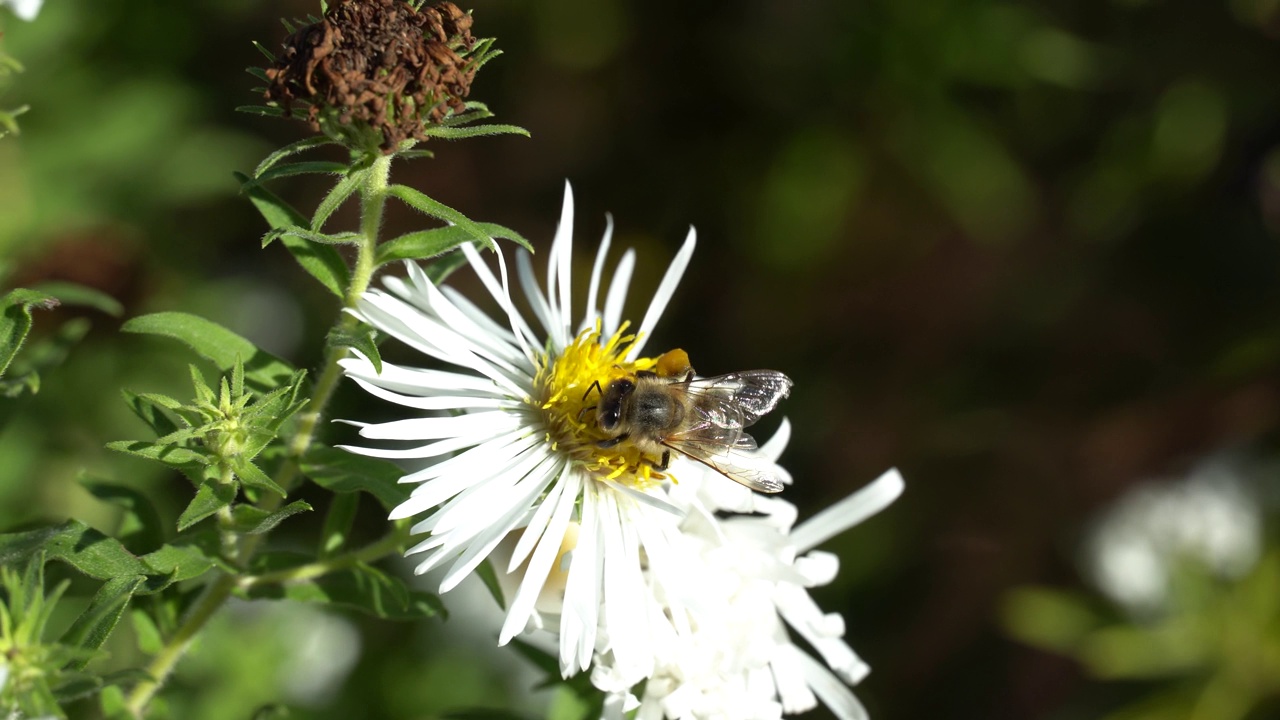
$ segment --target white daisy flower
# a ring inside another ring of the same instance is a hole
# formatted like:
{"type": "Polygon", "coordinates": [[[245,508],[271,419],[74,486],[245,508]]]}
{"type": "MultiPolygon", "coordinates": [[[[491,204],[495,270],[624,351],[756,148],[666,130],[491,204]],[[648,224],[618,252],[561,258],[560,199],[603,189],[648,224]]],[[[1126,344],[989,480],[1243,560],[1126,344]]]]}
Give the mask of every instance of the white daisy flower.
{"type": "Polygon", "coordinates": [[[690,469],[681,458],[661,472],[628,442],[601,448],[602,434],[589,412],[599,389],[616,379],[655,367],[659,359],[641,353],[687,266],[696,242],[692,229],[664,275],[637,329],[623,321],[623,306],[636,259],[633,250],[622,254],[606,290],[603,282],[612,229],[609,223],[598,249],[580,319],[575,324],[571,288],[573,200],[567,185],[562,215],[548,259],[545,292],[538,285],[527,253],[519,253],[517,266],[523,291],[541,329],[535,332],[513,303],[505,259],[498,252],[496,276],[474,248],[462,246],[468,263],[502,311],[495,320],[451,287],[437,287],[417,265],[408,264],[408,278],[385,278],[385,290],[371,290],[361,299],[357,314],[364,321],[448,368],[407,367],[384,362],[381,374],[362,356],[343,361],[345,372],[370,394],[415,410],[412,418],[360,427],[367,439],[408,441],[414,446],[402,449],[361,447],[346,449],[374,457],[436,461],[403,477],[401,482],[420,483],[410,498],[390,514],[393,520],[435,511],[412,529],[431,536],[407,552],[422,555],[417,573],[448,565],[439,590],[451,590],[513,533],[514,546],[500,571],[515,572],[521,581],[509,600],[500,643],[547,621],[538,610],[548,578],[564,594],[557,606],[561,666],[566,675],[588,668],[596,648],[608,648],[618,672],[637,681],[651,673],[653,652],[641,558],[664,557],[681,520],[678,510],[665,499],[664,481],[690,469]]]}
{"type": "MultiPolygon", "coordinates": [[[[905,484],[896,470],[891,470],[863,489],[795,528],[796,508],[780,498],[737,495],[726,509],[723,485],[683,478],[673,499],[690,506],[671,556],[679,559],[680,570],[649,577],[653,614],[670,621],[650,623],[659,636],[655,669],[638,698],[632,695],[627,677],[613,673],[607,653],[598,661],[591,679],[609,695],[604,718],[614,720],[635,709],[635,720],[770,720],[812,709],[820,700],[841,720],[854,720],[869,717],[848,686],[858,683],[870,670],[844,641],[845,624],[839,614],[824,614],[806,590],[827,584],[837,575],[838,558],[812,548],[883,509],[901,493],[905,484]],[[743,499],[751,501],[755,515],[720,518],[716,511],[736,510],[743,499]],[[797,647],[789,633],[796,632],[821,656],[821,662],[797,647]]],[[[790,431],[786,424],[762,451],[776,460],[790,431]]]]}
{"type": "Polygon", "coordinates": [[[0,0],[0,6],[9,6],[14,14],[21,19],[27,21],[31,21],[35,19],[41,7],[43,0],[0,0]]]}

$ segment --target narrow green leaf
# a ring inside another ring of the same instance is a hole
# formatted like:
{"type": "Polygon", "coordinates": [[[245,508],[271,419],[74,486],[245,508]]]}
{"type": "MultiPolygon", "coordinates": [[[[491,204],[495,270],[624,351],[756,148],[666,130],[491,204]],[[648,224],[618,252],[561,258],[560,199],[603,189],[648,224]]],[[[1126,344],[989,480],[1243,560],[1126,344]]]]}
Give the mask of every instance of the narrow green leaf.
{"type": "Polygon", "coordinates": [[[448,126],[437,126],[428,128],[423,131],[426,135],[448,140],[498,135],[518,135],[530,137],[529,131],[518,126],[502,124],[486,124],[484,125],[448,126]]]}
{"type": "Polygon", "coordinates": [[[319,553],[320,558],[328,558],[340,551],[345,547],[349,538],[359,504],[360,495],[356,493],[337,493],[332,496],[331,502],[327,511],[321,534],[321,545],[319,553]]]}
{"type": "Polygon", "coordinates": [[[175,445],[142,441],[112,441],[105,446],[109,449],[145,459],[156,461],[179,471],[194,482],[198,483],[203,480],[205,468],[211,461],[210,457],[190,449],[175,445]]]}
{"type": "Polygon", "coordinates": [[[269,512],[253,506],[245,505],[236,506],[233,510],[233,518],[236,531],[247,534],[263,534],[271,531],[283,520],[294,515],[312,510],[312,506],[304,501],[297,500],[273,512],[269,512]]]}
{"type": "Polygon", "coordinates": [[[137,489],[88,477],[80,477],[80,484],[98,499],[124,509],[124,513],[120,526],[115,535],[122,543],[134,550],[151,549],[162,545],[165,534],[163,524],[158,513],[148,497],[137,489]]]}
{"type": "MultiPolygon", "coordinates": [[[[261,161],[254,171],[254,177],[261,180],[262,175],[284,158],[300,153],[312,148],[333,144],[331,139],[323,135],[316,135],[307,137],[289,144],[271,153],[261,161]]],[[[270,81],[264,74],[261,79],[270,81]]]]}
{"type": "Polygon", "coordinates": [[[287,495],[286,491],[276,483],[264,472],[253,463],[241,456],[232,461],[232,469],[240,481],[247,487],[256,488],[275,493],[283,498],[287,495]]]}
{"type": "Polygon", "coordinates": [[[271,228],[280,228],[294,226],[307,226],[307,220],[300,212],[256,181],[241,173],[236,172],[232,175],[241,183],[241,191],[248,196],[255,207],[268,223],[271,228]]]}
{"type": "Polygon", "coordinates": [[[277,165],[256,175],[256,179],[263,182],[283,177],[287,177],[305,174],[324,174],[341,175],[346,173],[349,169],[346,164],[329,161],[307,161],[277,165]]]}
{"type": "Polygon", "coordinates": [[[236,483],[222,483],[214,481],[208,481],[200,485],[194,498],[178,519],[177,528],[180,532],[190,527],[196,523],[214,514],[234,501],[237,493],[236,483]]]}
{"type": "MultiPolygon", "coordinates": [[[[379,265],[398,260],[418,260],[434,258],[453,250],[467,242],[474,242],[474,235],[458,226],[448,226],[409,233],[380,244],[377,249],[376,262],[379,265]]],[[[500,225],[489,223],[478,223],[475,225],[492,238],[511,240],[528,249],[532,249],[530,243],[518,233],[500,225]]]]}
{"type": "Polygon", "coordinates": [[[310,222],[310,228],[314,231],[320,231],[330,216],[344,203],[364,184],[368,173],[368,169],[353,169],[347,176],[341,179],[319,204],[315,213],[310,222]]]}
{"type": "MultiPolygon", "coordinates": [[[[59,642],[89,650],[98,650],[117,624],[132,596],[146,582],[146,577],[140,575],[112,578],[102,585],[84,612],[76,619],[59,642]]],[[[90,658],[85,656],[73,661],[68,667],[77,670],[82,669],[90,658]]]]}
{"type": "Polygon", "coordinates": [[[181,405],[174,399],[162,395],[146,393],[138,394],[122,388],[122,394],[127,405],[137,416],[153,430],[158,437],[179,431],[179,427],[164,411],[181,405]]]}
{"type": "Polygon", "coordinates": [[[281,107],[253,105],[243,105],[235,108],[235,111],[267,117],[285,117],[285,112],[281,107]]]}
{"type": "Polygon", "coordinates": [[[4,374],[26,338],[32,325],[31,309],[35,307],[50,309],[58,305],[58,301],[49,295],[29,289],[15,289],[3,297],[3,309],[0,313],[0,375],[4,374]]]}
{"type": "Polygon", "coordinates": [[[456,270],[467,264],[466,256],[460,251],[454,250],[442,256],[425,266],[424,270],[430,280],[437,285],[441,284],[456,270]]]}
{"type": "MultiPolygon", "coordinates": [[[[265,69],[258,67],[249,67],[244,70],[257,79],[265,83],[271,83],[271,78],[266,75],[265,69]]],[[[251,90],[254,92],[261,92],[265,93],[265,89],[260,90],[256,87],[251,90]]]]}
{"type": "Polygon", "coordinates": [[[164,645],[162,636],[158,628],[146,611],[135,608],[130,614],[138,649],[146,655],[154,655],[160,652],[164,645]]]}
{"type": "Polygon", "coordinates": [[[308,451],[301,464],[303,474],[324,488],[340,493],[364,491],[371,494],[388,510],[393,509],[409,497],[410,487],[397,482],[405,474],[403,470],[390,461],[359,456],[337,449],[317,444],[308,451]]]}
{"type": "Polygon", "coordinates": [[[273,230],[264,236],[264,247],[269,244],[270,240],[292,236],[313,243],[324,245],[346,245],[357,244],[361,239],[361,235],[355,232],[345,231],[330,234],[330,233],[315,232],[301,227],[287,227],[273,230]]]}
{"type": "Polygon", "coordinates": [[[270,62],[274,63],[276,60],[275,54],[269,49],[257,41],[256,40],[251,42],[257,50],[258,49],[270,62]]]}
{"type": "Polygon", "coordinates": [[[215,323],[191,314],[176,312],[163,312],[136,317],[122,325],[122,331],[164,336],[179,340],[213,363],[223,373],[231,372],[238,358],[243,358],[246,381],[256,390],[269,391],[283,384],[293,372],[293,368],[286,362],[257,348],[247,340],[215,323]]]}
{"type": "Polygon", "coordinates": [[[377,373],[382,373],[382,362],[377,343],[376,331],[367,326],[362,325],[351,331],[346,331],[336,327],[330,331],[326,339],[328,346],[332,348],[351,348],[357,350],[371,361],[377,373]]]}
{"type": "Polygon", "coordinates": [[[64,305],[89,307],[115,317],[120,317],[123,313],[124,309],[121,303],[109,295],[98,290],[76,283],[60,281],[51,281],[37,284],[34,289],[55,298],[64,305]]]}
{"type": "Polygon", "coordinates": [[[477,566],[476,573],[500,608],[506,609],[506,605],[503,591],[497,577],[495,569],[490,559],[486,559],[477,566]]]}
{"type": "Polygon", "coordinates": [[[334,572],[312,580],[282,584],[256,584],[245,590],[239,590],[238,594],[251,599],[289,599],[297,601],[329,604],[354,609],[382,619],[411,620],[444,614],[444,608],[438,597],[429,593],[411,590],[398,578],[386,574],[366,564],[359,564],[353,567],[334,572]]]}
{"type": "Polygon", "coordinates": [[[492,238],[481,226],[474,222],[458,211],[451,208],[410,187],[398,184],[389,186],[386,190],[388,194],[399,199],[411,207],[427,215],[452,224],[466,231],[474,240],[478,241],[486,247],[491,248],[493,244],[492,238]]]}

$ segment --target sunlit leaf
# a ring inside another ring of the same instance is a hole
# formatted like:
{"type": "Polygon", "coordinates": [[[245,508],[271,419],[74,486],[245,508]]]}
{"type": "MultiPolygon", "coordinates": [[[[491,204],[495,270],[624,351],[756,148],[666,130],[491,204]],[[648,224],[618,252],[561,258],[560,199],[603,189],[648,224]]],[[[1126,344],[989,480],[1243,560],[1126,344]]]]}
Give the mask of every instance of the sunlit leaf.
{"type": "Polygon", "coordinates": [[[324,488],[341,493],[364,491],[370,493],[389,511],[407,499],[411,490],[409,486],[397,483],[405,473],[399,466],[385,460],[360,456],[334,448],[316,445],[308,451],[301,464],[301,469],[304,475],[324,488]]]}
{"type": "Polygon", "coordinates": [[[290,365],[277,357],[258,349],[246,339],[215,323],[194,315],[178,312],[162,312],[136,317],[126,322],[121,329],[127,332],[165,336],[182,342],[213,363],[222,373],[230,373],[239,359],[244,363],[246,381],[257,390],[269,391],[285,383],[294,370],[290,365]]]}

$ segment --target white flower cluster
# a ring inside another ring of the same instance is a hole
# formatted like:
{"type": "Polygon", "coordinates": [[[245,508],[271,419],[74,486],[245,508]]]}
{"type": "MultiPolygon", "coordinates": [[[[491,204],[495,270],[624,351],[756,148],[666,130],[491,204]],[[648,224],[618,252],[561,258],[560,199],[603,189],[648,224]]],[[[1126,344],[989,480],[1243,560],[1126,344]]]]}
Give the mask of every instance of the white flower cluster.
{"type": "Polygon", "coordinates": [[[0,6],[9,6],[17,17],[27,21],[31,21],[35,19],[41,7],[43,0],[0,0],[0,6]]]}
{"type": "MultiPolygon", "coordinates": [[[[885,507],[904,489],[896,470],[797,527],[795,506],[775,496],[759,495],[677,452],[667,467],[628,443],[602,442],[594,427],[592,396],[614,381],[662,367],[663,359],[642,357],[646,341],[670,299],[692,255],[696,237],[691,230],[633,333],[622,315],[636,258],[630,249],[618,261],[606,291],[602,284],[613,226],[608,227],[596,255],[581,322],[573,323],[571,281],[573,202],[567,188],[562,218],[549,256],[545,292],[537,282],[527,253],[518,255],[517,273],[540,332],[515,308],[505,258],[499,253],[496,275],[470,245],[460,250],[502,313],[497,321],[451,287],[435,285],[417,265],[408,265],[408,279],[386,278],[385,289],[366,292],[357,312],[362,320],[446,366],[428,369],[384,363],[380,372],[363,356],[344,361],[346,373],[371,394],[414,410],[410,418],[360,427],[363,438],[407,442],[408,448],[350,447],[352,452],[419,463],[401,482],[419,483],[409,500],[392,512],[392,519],[432,512],[412,529],[430,535],[408,553],[423,553],[418,573],[446,566],[440,592],[449,590],[489,558],[510,586],[501,644],[526,631],[556,633],[564,675],[590,670],[593,683],[608,694],[605,717],[616,718],[637,709],[637,719],[777,718],[825,703],[842,720],[867,717],[850,690],[869,670],[844,641],[843,618],[820,611],[806,590],[832,581],[839,561],[814,547],[885,507]],[[792,643],[792,632],[803,638],[823,660],[819,662],[792,643]]],[[[775,463],[790,434],[787,423],[748,459],[785,483],[790,477],[775,463]]]]}

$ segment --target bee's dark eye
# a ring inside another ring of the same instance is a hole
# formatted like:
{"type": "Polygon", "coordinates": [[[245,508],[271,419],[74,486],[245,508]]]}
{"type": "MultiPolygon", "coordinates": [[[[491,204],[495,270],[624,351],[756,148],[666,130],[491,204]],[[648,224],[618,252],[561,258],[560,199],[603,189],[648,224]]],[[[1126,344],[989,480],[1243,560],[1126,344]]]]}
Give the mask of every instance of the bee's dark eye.
{"type": "Polygon", "coordinates": [[[607,411],[602,414],[601,423],[606,430],[611,430],[616,426],[620,418],[620,409],[615,408],[607,411]]]}

